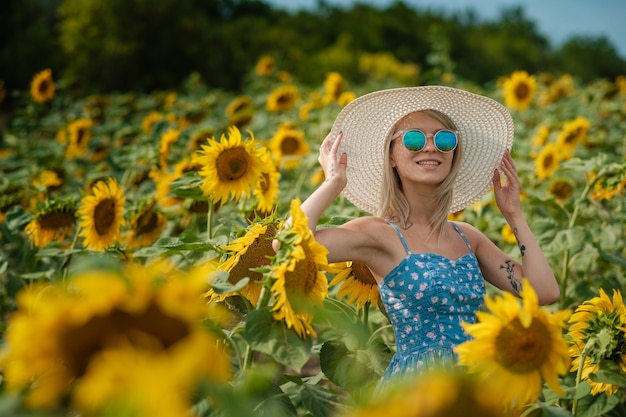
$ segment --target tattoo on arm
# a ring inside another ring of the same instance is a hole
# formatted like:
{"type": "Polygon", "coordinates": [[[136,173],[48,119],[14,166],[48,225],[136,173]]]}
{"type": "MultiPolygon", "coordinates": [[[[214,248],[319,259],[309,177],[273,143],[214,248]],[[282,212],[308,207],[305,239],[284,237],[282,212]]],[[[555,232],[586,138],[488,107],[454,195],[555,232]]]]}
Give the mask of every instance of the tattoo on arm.
{"type": "Polygon", "coordinates": [[[514,265],[511,260],[506,260],[504,265],[500,265],[500,269],[505,269],[508,278],[511,284],[512,289],[518,294],[522,291],[522,284],[519,280],[515,278],[514,271],[514,265]]]}
{"type": "Polygon", "coordinates": [[[522,258],[524,256],[526,248],[525,247],[521,242],[518,235],[518,229],[514,227],[513,232],[515,237],[518,243],[522,258]]]}

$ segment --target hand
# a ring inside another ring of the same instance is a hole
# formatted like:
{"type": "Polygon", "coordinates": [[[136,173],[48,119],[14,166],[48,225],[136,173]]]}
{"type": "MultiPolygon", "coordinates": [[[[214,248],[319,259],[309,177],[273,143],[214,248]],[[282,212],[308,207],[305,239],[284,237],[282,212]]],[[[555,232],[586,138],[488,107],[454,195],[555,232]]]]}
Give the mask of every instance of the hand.
{"type": "Polygon", "coordinates": [[[494,171],[493,180],[494,192],[497,205],[505,217],[520,212],[520,207],[521,182],[518,176],[516,168],[510,153],[510,151],[506,150],[499,169],[494,171]],[[500,171],[505,175],[505,183],[501,182],[500,171]]]}
{"type": "Polygon", "coordinates": [[[346,170],[347,164],[347,155],[344,153],[338,157],[338,151],[342,136],[341,131],[337,136],[333,136],[329,133],[320,146],[320,153],[318,160],[325,174],[325,182],[331,182],[338,186],[341,190],[344,188],[347,182],[346,170]]]}

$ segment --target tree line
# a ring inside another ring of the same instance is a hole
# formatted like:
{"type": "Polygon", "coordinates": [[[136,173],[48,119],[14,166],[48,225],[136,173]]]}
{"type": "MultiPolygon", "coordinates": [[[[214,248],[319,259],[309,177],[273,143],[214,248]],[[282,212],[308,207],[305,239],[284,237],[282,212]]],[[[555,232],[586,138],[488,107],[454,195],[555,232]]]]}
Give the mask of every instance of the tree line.
{"type": "Polygon", "coordinates": [[[626,74],[626,63],[606,37],[573,36],[557,48],[550,44],[520,7],[505,9],[496,20],[480,20],[473,10],[451,13],[419,9],[398,1],[385,7],[357,4],[350,7],[334,7],[320,0],[315,10],[288,11],[273,7],[260,0],[4,0],[0,9],[0,77],[7,91],[27,89],[33,74],[45,68],[51,68],[57,79],[62,78],[68,87],[84,93],[103,93],[115,91],[146,91],[175,88],[193,72],[200,74],[206,85],[233,91],[242,88],[248,73],[262,55],[273,56],[281,68],[303,83],[319,83],[327,71],[338,71],[347,79],[358,81],[364,76],[361,66],[363,54],[389,54],[398,62],[416,64],[420,71],[419,82],[426,82],[433,71],[451,71],[458,77],[481,84],[492,81],[515,70],[525,70],[531,73],[569,73],[584,82],[599,78],[614,79],[617,75],[626,74]]]}

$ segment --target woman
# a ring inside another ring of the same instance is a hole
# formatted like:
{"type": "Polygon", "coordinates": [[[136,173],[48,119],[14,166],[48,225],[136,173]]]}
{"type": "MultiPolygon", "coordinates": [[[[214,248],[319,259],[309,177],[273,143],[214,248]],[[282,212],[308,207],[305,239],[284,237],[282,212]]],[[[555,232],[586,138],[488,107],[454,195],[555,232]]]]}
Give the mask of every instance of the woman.
{"type": "Polygon", "coordinates": [[[559,289],[553,274],[520,208],[520,182],[510,153],[513,137],[513,123],[508,110],[492,99],[449,87],[425,86],[384,90],[365,95],[348,104],[338,116],[331,131],[321,145],[319,160],[327,179],[301,206],[318,242],[328,248],[328,262],[359,261],[368,266],[376,280],[396,337],[396,352],[383,378],[426,369],[429,365],[455,362],[454,347],[468,339],[460,322],[475,323],[475,312],[481,308],[485,291],[484,279],[502,290],[520,295],[522,278],[526,277],[537,293],[541,304],[551,304],[559,298],[559,289]],[[492,185],[499,210],[517,237],[522,263],[513,260],[477,229],[466,223],[448,221],[447,216],[480,200],[492,185]],[[356,206],[373,215],[354,219],[338,227],[316,230],[319,217],[341,192],[356,206]]]}

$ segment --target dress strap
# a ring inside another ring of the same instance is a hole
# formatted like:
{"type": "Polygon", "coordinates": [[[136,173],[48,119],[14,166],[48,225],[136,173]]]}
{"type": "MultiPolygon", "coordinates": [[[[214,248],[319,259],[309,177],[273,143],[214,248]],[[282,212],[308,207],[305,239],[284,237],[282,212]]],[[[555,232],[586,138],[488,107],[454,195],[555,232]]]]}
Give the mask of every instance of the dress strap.
{"type": "Polygon", "coordinates": [[[468,248],[470,253],[473,253],[472,247],[471,247],[469,242],[465,235],[463,233],[460,228],[455,222],[451,222],[456,231],[457,231],[462,238],[466,244],[468,248]]]}
{"type": "Polygon", "coordinates": [[[405,249],[410,256],[411,252],[399,228],[393,223],[389,221],[386,222],[391,225],[394,228],[398,235],[405,249]]]}

